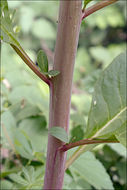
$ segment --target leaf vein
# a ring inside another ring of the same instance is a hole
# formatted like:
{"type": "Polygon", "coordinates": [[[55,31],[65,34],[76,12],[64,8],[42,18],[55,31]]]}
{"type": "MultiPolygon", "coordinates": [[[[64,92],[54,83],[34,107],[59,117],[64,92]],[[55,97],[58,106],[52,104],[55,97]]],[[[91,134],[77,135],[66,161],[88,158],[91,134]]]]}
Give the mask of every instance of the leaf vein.
{"type": "Polygon", "coordinates": [[[117,119],[127,108],[126,106],[124,109],[123,109],[118,113],[106,124],[93,136],[94,138],[98,136],[99,136],[99,134],[113,122],[116,120],[114,119],[117,119]]]}

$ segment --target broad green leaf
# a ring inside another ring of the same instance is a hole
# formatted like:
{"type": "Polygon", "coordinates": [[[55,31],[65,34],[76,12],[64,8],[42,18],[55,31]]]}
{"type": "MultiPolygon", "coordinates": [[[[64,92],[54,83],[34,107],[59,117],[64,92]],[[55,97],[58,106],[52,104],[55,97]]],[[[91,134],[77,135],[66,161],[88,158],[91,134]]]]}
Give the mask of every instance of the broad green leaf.
{"type": "Polygon", "coordinates": [[[53,127],[49,129],[49,133],[53,136],[62,141],[68,143],[69,142],[68,137],[68,135],[64,128],[60,127],[53,127]]]}
{"type": "MultiPolygon", "coordinates": [[[[89,183],[88,183],[83,179],[79,176],[72,178],[71,176],[66,173],[65,172],[64,179],[63,189],[70,190],[74,189],[75,190],[91,190],[92,188],[89,183]]],[[[74,172],[73,171],[72,175],[76,174],[74,172]]]]}
{"type": "Polygon", "coordinates": [[[116,137],[120,142],[122,144],[127,148],[127,139],[126,141],[127,135],[127,123],[124,123],[121,128],[118,129],[115,134],[116,137]]]}
{"type": "MultiPolygon", "coordinates": [[[[112,64],[109,65],[104,71],[96,84],[95,89],[95,93],[94,91],[93,98],[91,108],[89,115],[88,124],[86,134],[86,138],[91,138],[99,137],[108,138],[116,133],[118,129],[122,131],[126,128],[122,125],[127,122],[126,117],[126,109],[127,111],[126,102],[126,64],[125,53],[122,53],[117,57],[113,60],[112,64]]],[[[123,139],[123,138],[121,134],[122,139],[120,141],[123,139]]]]}
{"type": "Polygon", "coordinates": [[[46,73],[46,74],[50,76],[50,77],[54,77],[58,75],[59,73],[60,75],[60,71],[55,70],[51,70],[46,73]]]}
{"type": "Polygon", "coordinates": [[[46,54],[45,55],[44,51],[40,50],[37,55],[37,62],[39,67],[41,71],[41,72],[45,73],[48,72],[48,60],[46,54]]]}
{"type": "Polygon", "coordinates": [[[81,155],[70,167],[70,171],[71,170],[81,177],[83,179],[93,186],[97,189],[114,189],[112,183],[112,182],[109,176],[101,162],[95,158],[95,156],[90,152],[86,152],[86,153],[81,155]]]}
{"type": "MultiPolygon", "coordinates": [[[[125,146],[126,144],[126,129],[125,124],[127,123],[126,112],[127,109],[126,104],[126,64],[125,60],[127,54],[123,53],[114,59],[114,60],[103,72],[97,82],[95,86],[95,91],[93,95],[93,98],[90,112],[89,113],[88,123],[85,138],[92,138],[99,137],[108,139],[109,138],[115,135],[118,140],[125,146]]],[[[82,153],[92,149],[97,145],[83,145],[85,146],[80,146],[73,155],[73,156],[68,159],[70,160],[66,162],[67,166],[80,156],[82,153]]]]}

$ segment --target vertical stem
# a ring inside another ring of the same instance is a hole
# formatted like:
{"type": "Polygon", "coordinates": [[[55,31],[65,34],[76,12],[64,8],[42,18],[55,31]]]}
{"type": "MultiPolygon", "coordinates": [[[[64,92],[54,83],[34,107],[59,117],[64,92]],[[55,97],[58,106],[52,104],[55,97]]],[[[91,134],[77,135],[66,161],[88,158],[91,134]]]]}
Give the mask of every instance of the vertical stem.
{"type": "MultiPolygon", "coordinates": [[[[63,127],[67,132],[69,125],[70,106],[71,100],[71,94],[73,74],[74,65],[77,48],[78,41],[80,28],[82,14],[81,7],[81,0],[73,0],[65,1],[61,0],[60,3],[59,16],[57,36],[55,52],[54,63],[54,69],[60,71],[60,75],[52,79],[52,84],[50,87],[50,109],[49,128],[54,126],[58,126],[63,127]]],[[[56,155],[56,150],[64,144],[57,139],[50,135],[48,137],[48,144],[47,157],[46,170],[44,184],[44,189],[62,189],[63,180],[64,176],[65,168],[66,156],[66,152],[58,151],[56,155]]]]}

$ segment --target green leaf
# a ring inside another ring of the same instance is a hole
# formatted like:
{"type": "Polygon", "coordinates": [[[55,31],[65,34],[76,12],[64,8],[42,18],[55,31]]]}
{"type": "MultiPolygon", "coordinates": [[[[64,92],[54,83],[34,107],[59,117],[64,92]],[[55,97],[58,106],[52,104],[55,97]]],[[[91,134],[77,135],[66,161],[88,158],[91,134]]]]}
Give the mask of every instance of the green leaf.
{"type": "Polygon", "coordinates": [[[60,71],[55,70],[51,70],[46,73],[46,74],[51,77],[54,77],[60,74],[60,71]]]}
{"type": "Polygon", "coordinates": [[[68,135],[64,128],[60,127],[53,127],[49,129],[49,133],[53,136],[62,141],[68,143],[69,142],[68,137],[68,135]]]}
{"type": "Polygon", "coordinates": [[[70,142],[75,142],[80,140],[84,138],[84,129],[82,125],[77,125],[79,126],[75,126],[71,131],[71,138],[70,142]]]}
{"type": "Polygon", "coordinates": [[[87,8],[85,7],[93,0],[84,0],[84,5],[83,9],[87,8]]]}
{"type": "MultiPolygon", "coordinates": [[[[126,122],[126,109],[127,111],[126,102],[126,58],[125,60],[126,56],[124,52],[117,57],[113,60],[112,64],[109,65],[104,71],[96,84],[91,107],[90,114],[89,112],[88,124],[86,132],[86,138],[91,138],[99,137],[108,138],[113,135],[117,132],[117,130],[125,131],[125,129],[124,125],[126,122]]],[[[119,141],[120,140],[121,141],[125,139],[121,134],[119,141]]]]}
{"type": "Polygon", "coordinates": [[[127,124],[125,123],[124,123],[121,128],[118,129],[115,134],[116,138],[120,141],[120,143],[126,147],[127,147],[127,140],[126,142],[127,132],[126,128],[127,124]]]}
{"type": "Polygon", "coordinates": [[[28,183],[25,179],[18,174],[10,174],[9,177],[10,179],[19,184],[23,185],[27,185],[28,183]]]}
{"type": "Polygon", "coordinates": [[[41,71],[41,72],[46,73],[48,72],[48,60],[46,54],[41,50],[40,50],[37,55],[37,62],[39,67],[41,71]]]}
{"type": "Polygon", "coordinates": [[[1,189],[5,190],[4,189],[8,190],[12,189],[13,185],[13,183],[7,180],[1,180],[1,187],[0,185],[1,189]]]}
{"type": "Polygon", "coordinates": [[[18,47],[18,48],[20,47],[21,49],[21,47],[19,43],[16,38],[16,34],[14,32],[12,24],[12,20],[10,18],[10,13],[8,7],[7,1],[5,0],[3,1],[1,1],[0,6],[1,13],[0,16],[0,28],[1,32],[0,36],[1,40],[7,43],[12,44],[18,47]]]}
{"type": "Polygon", "coordinates": [[[13,185],[16,185],[16,187],[20,185],[20,187],[15,189],[40,189],[42,186],[44,173],[43,170],[44,172],[44,167],[40,167],[35,170],[36,169],[32,166],[25,166],[27,167],[23,167],[22,171],[21,171],[16,174],[17,173],[9,175],[9,178],[14,181],[13,185]]]}
{"type": "Polygon", "coordinates": [[[70,170],[71,170],[81,177],[83,179],[93,186],[97,189],[114,189],[112,183],[112,182],[109,176],[104,167],[99,160],[96,159],[94,155],[90,152],[86,152],[86,153],[81,155],[72,165],[71,167],[70,165],[70,170]]]}
{"type": "Polygon", "coordinates": [[[7,136],[8,136],[12,144],[14,145],[15,149],[21,156],[32,160],[33,158],[33,151],[31,147],[30,142],[26,137],[26,136],[25,132],[21,131],[18,127],[17,129],[15,119],[14,117],[10,111],[7,111],[3,113],[1,118],[2,120],[3,127],[2,128],[2,136],[8,144],[8,140],[7,136]]]}
{"type": "Polygon", "coordinates": [[[27,182],[28,181],[30,183],[34,181],[34,168],[31,166],[27,166],[29,167],[23,167],[22,171],[24,176],[27,182]]]}
{"type": "Polygon", "coordinates": [[[46,151],[45,148],[46,150],[47,141],[47,137],[48,131],[47,133],[46,124],[47,126],[46,120],[44,116],[37,116],[39,117],[34,117],[25,119],[20,122],[19,126],[20,130],[24,131],[25,133],[29,138],[31,144],[34,151],[35,152],[42,152],[46,151]]]}
{"type": "MultiPolygon", "coordinates": [[[[53,26],[52,24],[53,23],[49,21],[46,19],[41,18],[34,20],[34,21],[32,25],[31,31],[33,35],[37,38],[42,39],[42,38],[46,40],[50,40],[50,41],[55,39],[56,35],[56,31],[53,26]]],[[[42,6],[41,9],[43,8],[42,6]]],[[[49,12],[48,9],[47,11],[49,12]]]]}
{"type": "Polygon", "coordinates": [[[18,102],[18,103],[12,105],[9,110],[12,112],[15,117],[17,122],[24,119],[32,116],[36,116],[40,114],[41,114],[41,113],[40,109],[36,106],[33,105],[26,101],[25,100],[22,104],[22,102],[18,102]]]}
{"type": "Polygon", "coordinates": [[[107,145],[110,147],[111,147],[111,149],[115,151],[116,153],[117,151],[117,155],[118,153],[121,157],[122,156],[126,158],[127,156],[126,151],[127,153],[127,149],[121,144],[112,143],[107,145]]]}

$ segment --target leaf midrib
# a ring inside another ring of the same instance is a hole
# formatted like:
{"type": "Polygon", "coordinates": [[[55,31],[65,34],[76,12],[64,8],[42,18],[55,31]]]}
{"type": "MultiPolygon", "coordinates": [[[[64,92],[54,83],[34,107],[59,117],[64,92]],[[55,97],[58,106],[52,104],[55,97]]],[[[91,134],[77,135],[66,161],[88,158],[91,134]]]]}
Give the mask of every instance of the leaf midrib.
{"type": "Polygon", "coordinates": [[[104,130],[109,126],[110,126],[111,123],[115,121],[115,119],[117,119],[127,108],[126,106],[124,109],[123,109],[118,113],[109,121],[108,120],[108,124],[107,122],[99,131],[98,130],[96,134],[91,137],[93,138],[98,137],[100,133],[104,130]]]}

